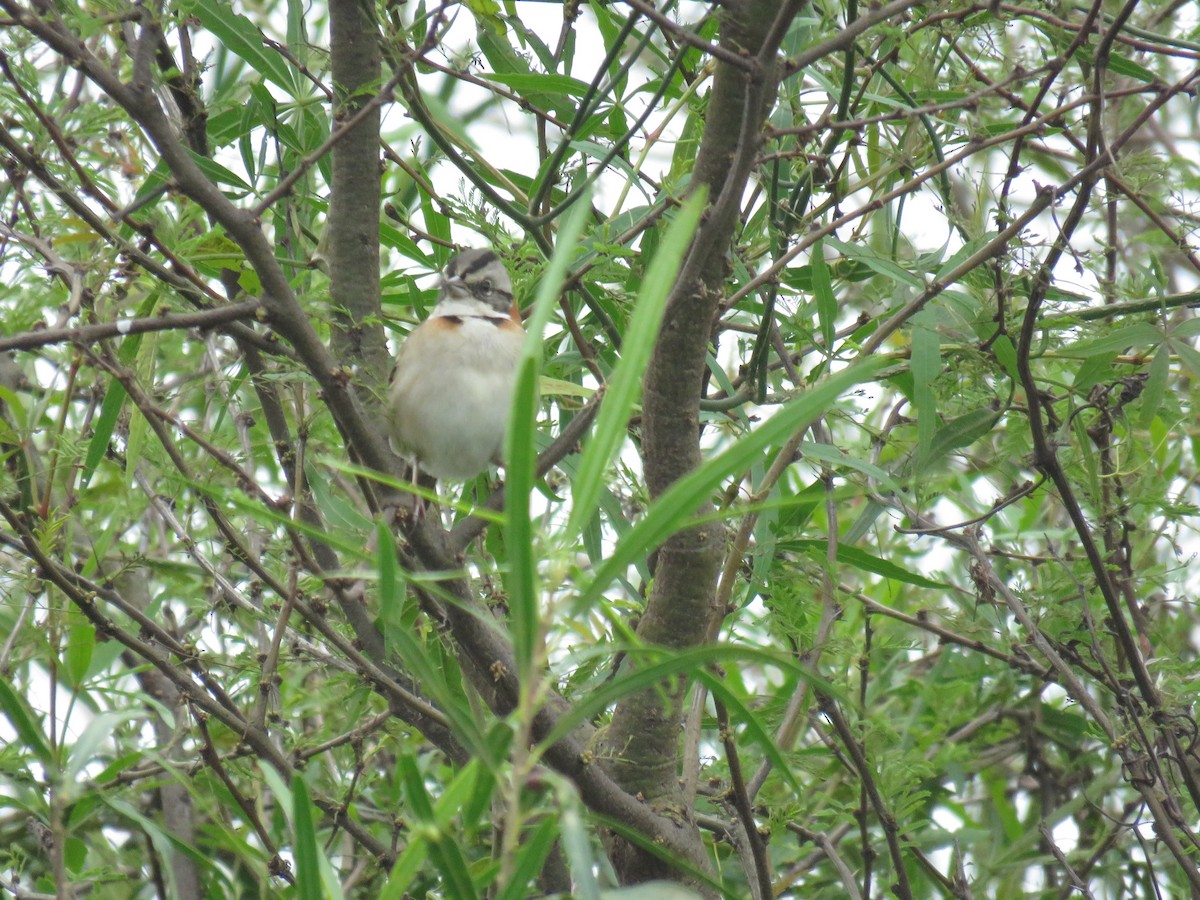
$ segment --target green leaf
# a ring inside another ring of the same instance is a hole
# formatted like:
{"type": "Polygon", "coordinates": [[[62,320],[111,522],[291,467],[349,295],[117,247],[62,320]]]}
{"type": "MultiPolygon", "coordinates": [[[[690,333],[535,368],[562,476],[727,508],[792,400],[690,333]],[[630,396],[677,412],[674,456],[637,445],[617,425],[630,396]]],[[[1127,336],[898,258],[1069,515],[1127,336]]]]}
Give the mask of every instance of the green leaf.
{"type": "Polygon", "coordinates": [[[435,239],[434,254],[439,269],[444,269],[450,258],[452,245],[450,219],[447,215],[435,207],[433,199],[422,190],[420,199],[423,217],[427,231],[435,239]]]}
{"type": "Polygon", "coordinates": [[[91,663],[96,643],[95,626],[76,609],[72,607],[68,614],[69,625],[66,646],[63,656],[63,673],[69,685],[77,688],[86,677],[91,663]]]}
{"type": "Polygon", "coordinates": [[[1005,334],[997,336],[991,347],[996,358],[1004,368],[1009,377],[1015,382],[1019,382],[1020,378],[1017,368],[1017,360],[1016,351],[1010,337],[1005,334]]]}
{"type": "Polygon", "coordinates": [[[86,862],[88,844],[79,838],[71,836],[67,838],[64,848],[64,862],[67,868],[72,874],[77,876],[83,869],[86,862]]]}
{"type": "Polygon", "coordinates": [[[889,472],[876,465],[850,456],[840,449],[832,445],[807,441],[803,441],[800,446],[800,451],[804,457],[821,462],[835,468],[847,468],[859,471],[871,478],[884,490],[899,494],[902,489],[889,472]]]}
{"type": "Polygon", "coordinates": [[[205,156],[189,151],[193,161],[197,166],[213,183],[232,186],[240,189],[243,194],[247,194],[253,191],[251,187],[243,178],[224,166],[205,156]]]}
{"type": "Polygon", "coordinates": [[[487,745],[460,684],[453,684],[432,643],[437,640],[436,635],[430,637],[427,643],[422,640],[404,606],[398,569],[395,563],[395,547],[391,533],[382,521],[377,526],[376,549],[377,588],[380,607],[380,625],[386,648],[398,657],[449,721],[458,739],[478,753],[485,752],[487,745]]]}
{"type": "Polygon", "coordinates": [[[262,32],[245,16],[234,12],[230,5],[216,0],[185,0],[179,5],[185,16],[195,16],[206,30],[210,32],[218,44],[246,62],[250,67],[292,96],[296,96],[290,69],[284,58],[270,48],[262,32]]]}
{"type": "Polygon", "coordinates": [[[500,83],[505,79],[515,79],[514,88],[533,105],[550,112],[561,118],[571,118],[576,106],[563,89],[564,85],[575,81],[565,76],[549,75],[533,72],[525,58],[514,50],[503,28],[499,30],[481,26],[477,31],[477,41],[481,51],[495,72],[487,77],[500,83]],[[540,89],[533,87],[542,79],[553,79],[541,83],[540,89]]]}
{"type": "Polygon", "coordinates": [[[1111,377],[1113,366],[1118,354],[1114,351],[1088,357],[1085,359],[1074,374],[1073,385],[1073,390],[1080,395],[1086,395],[1091,388],[1096,384],[1111,377]]]}
{"type": "Polygon", "coordinates": [[[825,237],[824,240],[850,260],[861,263],[880,275],[899,284],[906,284],[919,290],[924,289],[925,284],[919,276],[905,269],[892,260],[882,257],[866,244],[844,242],[832,237],[825,237]]]}
{"type": "Polygon", "coordinates": [[[88,765],[93,762],[100,750],[112,741],[118,726],[122,723],[143,718],[145,714],[141,709],[116,711],[105,711],[92,718],[77,739],[72,744],[64,745],[66,756],[63,778],[72,797],[77,797],[87,792],[87,784],[77,784],[88,765]]]}
{"type": "Polygon", "coordinates": [[[97,467],[106,454],[122,407],[127,396],[125,389],[116,378],[112,376],[93,427],[93,433],[86,450],[81,476],[81,487],[87,487],[97,467]]]}
{"type": "Polygon", "coordinates": [[[1200,380],[1200,352],[1196,351],[1191,345],[1186,342],[1181,341],[1173,344],[1173,348],[1179,357],[1181,363],[1190,373],[1194,379],[1200,380]]]}
{"type": "Polygon", "coordinates": [[[913,405],[916,411],[919,455],[924,455],[928,453],[937,425],[937,409],[933,383],[941,372],[940,341],[936,331],[922,325],[916,325],[912,328],[910,370],[913,378],[913,405]]]}
{"type": "Polygon", "coordinates": [[[554,788],[556,801],[559,809],[559,823],[560,841],[572,878],[574,893],[582,900],[596,900],[600,895],[596,874],[598,860],[594,851],[591,830],[586,826],[581,802],[576,787],[557,773],[550,772],[549,779],[554,788]]]}
{"type": "Polygon", "coordinates": [[[539,392],[541,396],[552,396],[573,397],[586,400],[591,398],[596,393],[596,389],[588,386],[543,375],[539,380],[539,392]]]}
{"type": "MultiPolygon", "coordinates": [[[[141,410],[137,409],[130,417],[128,431],[125,443],[125,475],[127,484],[132,486],[138,464],[142,458],[143,450],[150,427],[141,410]]],[[[141,385],[152,385],[154,380],[160,333],[152,332],[144,335],[138,350],[134,368],[137,383],[141,385]]]]}
{"type": "Polygon", "coordinates": [[[387,881],[379,895],[379,900],[401,900],[408,896],[408,890],[420,872],[428,855],[429,843],[418,834],[411,834],[406,846],[393,867],[387,881]]]}
{"type": "Polygon", "coordinates": [[[601,892],[600,900],[700,900],[704,897],[720,895],[725,900],[735,900],[746,895],[736,893],[715,879],[710,871],[702,870],[687,860],[674,855],[664,847],[624,822],[593,812],[593,819],[650,855],[658,858],[706,889],[706,893],[702,894],[688,887],[682,886],[676,882],[654,881],[614,891],[601,892]]]}
{"type": "Polygon", "coordinates": [[[470,874],[470,870],[458,844],[448,832],[437,822],[430,796],[412,755],[404,754],[397,760],[409,812],[422,826],[416,833],[428,843],[430,856],[446,883],[446,896],[468,900],[479,896],[470,874]]]}
{"type": "MultiPolygon", "coordinates": [[[[1129,77],[1147,84],[1153,84],[1159,81],[1158,77],[1151,71],[1133,60],[1120,56],[1110,54],[1107,59],[1107,70],[1119,76],[1129,77]]],[[[1080,48],[1078,54],[1094,63],[1088,48],[1080,48]]]]}
{"type": "Polygon", "coordinates": [[[621,350],[621,358],[609,382],[595,423],[572,482],[572,508],[565,534],[566,541],[578,535],[595,511],[609,467],[619,451],[627,433],[627,423],[634,405],[639,401],[642,378],[657,339],[667,300],[706,204],[706,194],[698,190],[685,203],[668,227],[646,271],[621,350]]]}
{"type": "MultiPolygon", "coordinates": [[[[127,395],[124,386],[113,376],[109,382],[99,414],[96,419],[86,453],[80,479],[81,487],[87,486],[100,462],[108,452],[113,433],[127,395]]],[[[142,333],[127,337],[122,343],[117,356],[121,365],[129,365],[137,356],[143,337],[142,333]]],[[[135,317],[146,317],[151,314],[159,295],[157,291],[152,291],[138,307],[135,317]]]]}
{"type": "Polygon", "coordinates": [[[773,416],[754,430],[742,436],[728,448],[673,484],[651,506],[644,517],[621,538],[611,554],[597,570],[593,579],[578,600],[578,609],[590,609],[613,581],[623,576],[628,566],[658,545],[694,515],[701,505],[725,479],[743,471],[758,460],[766,447],[783,441],[829,409],[840,396],[855,385],[870,378],[881,366],[881,360],[871,359],[860,362],[817,383],[778,409],[773,416]]]}
{"type": "Polygon", "coordinates": [[[832,695],[840,693],[834,686],[802,665],[792,655],[741,645],[705,645],[704,646],[667,652],[660,648],[627,647],[625,651],[638,665],[628,667],[616,678],[585,697],[577,699],[539,744],[541,748],[549,747],[581,724],[628,695],[653,686],[673,676],[680,675],[697,676],[708,665],[743,666],[749,664],[775,667],[832,695]]]}
{"type": "Polygon", "coordinates": [[[296,880],[297,896],[302,900],[322,900],[323,896],[318,858],[318,849],[310,799],[305,783],[299,774],[294,774],[292,781],[293,809],[293,824],[295,835],[294,853],[296,864],[296,880]]]}
{"type": "MultiPolygon", "coordinates": [[[[547,816],[530,829],[524,832],[515,854],[511,876],[504,890],[499,893],[498,900],[527,900],[531,895],[531,887],[534,887],[549,854],[555,843],[559,839],[557,819],[547,816]]],[[[576,896],[587,896],[582,892],[576,891],[576,896]]]]}
{"type": "Polygon", "coordinates": [[[509,554],[506,578],[514,652],[523,684],[542,663],[537,647],[540,618],[535,539],[531,518],[530,495],[535,484],[536,448],[531,438],[535,432],[538,414],[537,386],[540,373],[543,335],[551,313],[561,293],[570,262],[580,248],[580,238],[590,213],[590,193],[586,193],[574,204],[561,225],[554,252],[540,280],[523,347],[506,438],[505,541],[509,554]]]}
{"type": "Polygon", "coordinates": [[[571,77],[562,75],[530,72],[483,74],[484,78],[510,87],[524,96],[540,93],[547,94],[558,94],[582,97],[588,93],[590,87],[587,83],[571,77]]]}
{"type": "Polygon", "coordinates": [[[0,677],[0,708],[10,720],[22,744],[31,751],[44,766],[51,767],[54,761],[50,746],[36,720],[22,698],[14,692],[6,677],[0,677]]]}
{"type": "Polygon", "coordinates": [[[1148,428],[1158,413],[1167,390],[1170,364],[1170,346],[1174,339],[1169,340],[1158,347],[1149,367],[1147,380],[1140,395],[1141,405],[1138,421],[1143,428],[1148,428]]]}
{"type": "Polygon", "coordinates": [[[454,820],[463,814],[476,790],[477,784],[482,780],[488,784],[494,784],[494,779],[485,771],[481,760],[474,759],[461,769],[443,789],[434,810],[434,819],[439,826],[446,828],[450,827],[454,820]]]}
{"type": "Polygon", "coordinates": [[[914,472],[919,479],[927,469],[934,465],[953,450],[968,445],[990,431],[1002,415],[1000,411],[989,406],[974,410],[949,421],[936,432],[927,451],[918,455],[914,464],[914,472]]]}
{"type": "MultiPolygon", "coordinates": [[[[836,550],[836,557],[838,561],[863,571],[878,575],[888,579],[927,588],[942,590],[953,590],[953,585],[933,580],[904,568],[893,562],[881,558],[866,551],[839,541],[836,550]]],[[[780,549],[811,553],[816,559],[825,559],[828,547],[828,541],[824,539],[801,539],[779,542],[780,549]]]]}
{"type": "Polygon", "coordinates": [[[826,353],[831,353],[836,335],[837,313],[837,302],[833,290],[829,271],[824,256],[824,240],[820,239],[814,244],[810,252],[812,287],[812,292],[815,299],[823,345],[826,353]]]}
{"type": "Polygon", "coordinates": [[[1136,323],[1132,325],[1123,325],[1112,333],[1094,339],[1081,341],[1068,345],[1059,351],[1061,356],[1087,358],[1112,353],[1119,353],[1133,346],[1155,345],[1162,341],[1163,335],[1161,330],[1147,323],[1136,323]]]}
{"type": "Polygon", "coordinates": [[[211,858],[162,828],[161,823],[145,815],[129,803],[114,796],[112,792],[106,792],[100,795],[104,804],[124,818],[137,825],[150,839],[156,851],[166,859],[176,852],[182,853],[213,875],[214,864],[211,858]]]}

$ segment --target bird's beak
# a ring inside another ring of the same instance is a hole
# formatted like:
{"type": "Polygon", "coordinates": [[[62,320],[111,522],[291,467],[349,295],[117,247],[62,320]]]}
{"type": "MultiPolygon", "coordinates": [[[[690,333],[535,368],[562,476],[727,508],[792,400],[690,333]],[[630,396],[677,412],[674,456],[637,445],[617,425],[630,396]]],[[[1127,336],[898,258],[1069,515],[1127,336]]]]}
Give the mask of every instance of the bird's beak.
{"type": "Polygon", "coordinates": [[[461,299],[466,297],[469,293],[465,281],[459,277],[448,277],[443,274],[439,279],[438,286],[441,294],[461,299]]]}

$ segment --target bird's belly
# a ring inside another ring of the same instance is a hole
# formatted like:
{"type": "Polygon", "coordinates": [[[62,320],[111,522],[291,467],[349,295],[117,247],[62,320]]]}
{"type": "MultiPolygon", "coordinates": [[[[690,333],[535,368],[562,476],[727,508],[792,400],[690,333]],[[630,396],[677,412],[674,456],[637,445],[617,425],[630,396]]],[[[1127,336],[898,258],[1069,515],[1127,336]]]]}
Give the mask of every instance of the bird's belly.
{"type": "Polygon", "coordinates": [[[460,481],[473,478],[497,458],[502,451],[521,340],[520,333],[504,332],[487,323],[478,323],[479,333],[458,346],[472,347],[474,352],[452,356],[432,355],[407,368],[402,384],[397,384],[395,413],[396,433],[399,443],[417,456],[423,470],[438,479],[460,481]],[[458,358],[456,365],[426,365],[432,359],[458,358]]]}

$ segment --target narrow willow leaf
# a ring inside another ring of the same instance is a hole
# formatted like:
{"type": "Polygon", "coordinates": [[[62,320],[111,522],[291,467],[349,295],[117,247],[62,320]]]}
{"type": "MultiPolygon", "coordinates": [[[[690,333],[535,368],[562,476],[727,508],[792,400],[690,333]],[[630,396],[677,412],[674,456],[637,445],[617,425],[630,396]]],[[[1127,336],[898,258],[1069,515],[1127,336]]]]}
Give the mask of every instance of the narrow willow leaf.
{"type": "MultiPolygon", "coordinates": [[[[576,109],[573,101],[564,87],[575,80],[557,75],[549,75],[533,72],[528,61],[513,48],[501,26],[500,32],[481,26],[476,33],[478,46],[495,72],[487,77],[500,83],[508,84],[523,97],[536,106],[565,118],[570,118],[576,109]]],[[[586,84],[581,88],[586,91],[586,84]]]]}
{"type": "Polygon", "coordinates": [[[40,762],[49,768],[53,763],[53,756],[49,743],[25,702],[12,688],[6,677],[0,677],[0,708],[10,720],[22,745],[31,750],[40,762]]]}
{"type": "MultiPolygon", "coordinates": [[[[125,388],[114,376],[110,381],[93,428],[93,433],[88,445],[81,474],[81,486],[86,488],[99,464],[108,451],[114,430],[127,395],[125,388]]],[[[123,341],[118,352],[118,361],[123,365],[130,365],[137,357],[144,335],[139,334],[130,336],[123,341]]],[[[137,308],[135,317],[142,318],[149,316],[158,300],[158,291],[152,291],[137,308]]]]}
{"type": "Polygon", "coordinates": [[[460,848],[449,833],[437,824],[431,799],[413,756],[403,753],[398,759],[398,766],[402,781],[409,814],[422,825],[416,834],[428,843],[430,856],[445,881],[446,896],[468,900],[479,896],[471,877],[470,869],[460,848]]]}
{"type": "MultiPolygon", "coordinates": [[[[149,837],[155,848],[162,856],[169,857],[175,851],[181,852],[202,866],[212,870],[214,866],[212,859],[170,833],[163,830],[160,822],[143,814],[131,804],[116,797],[114,792],[107,792],[99,796],[103,804],[130,822],[134,823],[149,837]]],[[[236,840],[238,835],[228,833],[236,840]]]]}
{"type": "Polygon", "coordinates": [[[469,704],[460,686],[452,685],[445,668],[434,649],[427,646],[413,630],[403,607],[404,596],[395,561],[395,549],[392,536],[383,522],[377,525],[376,573],[380,610],[379,623],[387,649],[396,655],[450,721],[457,737],[467,746],[478,752],[486,747],[485,736],[481,733],[469,704]]]}
{"type": "Polygon", "coordinates": [[[721,883],[708,871],[701,869],[635,829],[626,822],[593,813],[592,819],[653,856],[658,857],[671,867],[707,889],[707,893],[701,893],[672,881],[656,881],[601,893],[600,900],[677,900],[694,900],[711,895],[718,895],[727,900],[742,900],[747,895],[721,883]]]}
{"type": "Polygon", "coordinates": [[[569,540],[578,534],[595,511],[608,469],[625,439],[630,413],[639,399],[642,378],[656,342],[668,298],[706,203],[706,193],[698,191],[687,200],[667,229],[646,271],[633,313],[623,341],[621,358],[608,385],[590,437],[587,442],[572,485],[572,507],[565,538],[569,540]]]}
{"type": "Polygon", "coordinates": [[[189,150],[189,154],[193,161],[205,176],[215,184],[224,185],[237,188],[243,194],[250,193],[253,189],[243,178],[228,168],[207,157],[189,150]]]}
{"type": "Polygon", "coordinates": [[[1141,403],[1139,422],[1144,428],[1149,426],[1159,412],[1168,387],[1170,352],[1168,345],[1173,339],[1169,339],[1167,343],[1159,346],[1148,369],[1147,378],[1140,397],[1141,403]]]}
{"type": "Polygon", "coordinates": [[[427,230],[437,241],[434,247],[434,255],[439,269],[443,269],[449,261],[451,253],[448,248],[452,246],[449,216],[437,209],[432,199],[425,192],[421,192],[420,200],[424,222],[427,230]]]}
{"type": "MultiPolygon", "coordinates": [[[[936,581],[904,568],[900,565],[839,541],[835,552],[838,561],[863,571],[878,575],[892,580],[938,590],[953,590],[953,586],[943,582],[936,581]]],[[[780,548],[801,552],[807,552],[823,560],[828,549],[828,541],[824,539],[802,539],[778,543],[780,548]]]]}
{"type": "Polygon", "coordinates": [[[829,271],[824,256],[824,240],[818,240],[813,246],[810,253],[812,282],[812,291],[816,304],[823,346],[826,352],[832,352],[836,332],[837,310],[837,302],[833,290],[829,271]]]}
{"type": "Polygon", "coordinates": [[[1059,355],[1069,357],[1079,357],[1086,358],[1111,353],[1119,353],[1130,347],[1149,344],[1156,344],[1162,340],[1163,334],[1161,330],[1146,323],[1136,323],[1131,325],[1123,325],[1112,333],[1095,339],[1076,342],[1061,349],[1059,355]]]}
{"type": "MultiPolygon", "coordinates": [[[[360,466],[332,456],[318,456],[317,461],[330,468],[363,479],[376,482],[398,492],[408,492],[437,504],[449,507],[459,514],[475,516],[493,524],[502,524],[504,520],[503,514],[487,509],[480,508],[467,501],[456,501],[439,496],[437,492],[414,486],[411,482],[391,477],[376,470],[360,466]]],[[[355,547],[343,544],[355,556],[365,559],[369,556],[360,544],[355,547]]],[[[358,523],[366,519],[354,513],[353,518],[347,517],[352,531],[359,527],[358,523]]],[[[337,497],[336,493],[326,489],[322,496],[331,500],[337,497]]],[[[314,491],[320,479],[313,479],[314,491]]],[[[330,541],[336,540],[336,535],[332,535],[330,541]]],[[[235,498],[230,498],[230,502],[236,502],[235,498]]]]}
{"type": "Polygon", "coordinates": [[[109,379],[109,384],[94,424],[93,433],[86,450],[81,477],[81,485],[87,487],[97,467],[106,454],[122,407],[127,396],[125,389],[115,377],[109,379]]]}
{"type": "MultiPolygon", "coordinates": [[[[127,484],[132,485],[148,434],[150,426],[139,408],[130,415],[128,433],[126,438],[125,473],[127,484]]],[[[159,333],[153,332],[144,336],[138,351],[135,366],[135,373],[138,384],[150,386],[154,382],[159,340],[159,333]]]]}
{"type": "Polygon", "coordinates": [[[801,666],[793,656],[741,645],[707,645],[664,654],[660,648],[626,648],[626,653],[636,661],[644,657],[648,660],[623,671],[621,675],[585,697],[577,699],[540,743],[539,747],[547,747],[568,734],[576,727],[626,696],[659,683],[675,675],[693,675],[706,666],[721,664],[739,666],[754,664],[777,668],[813,685],[823,692],[837,697],[841,693],[824,679],[801,666]]]}
{"type": "Polygon", "coordinates": [[[996,358],[1004,368],[1009,377],[1015,382],[1019,382],[1020,378],[1017,368],[1017,360],[1016,351],[1009,335],[1002,334],[997,337],[992,345],[992,350],[996,358]]]}
{"type": "Polygon", "coordinates": [[[480,760],[474,759],[455,775],[449,784],[443,790],[434,809],[434,820],[440,827],[448,828],[456,818],[461,816],[467,803],[475,792],[476,786],[480,778],[484,773],[484,766],[480,760]]]}
{"type": "Polygon", "coordinates": [[[484,79],[505,85],[528,97],[538,92],[583,97],[588,93],[590,87],[587,83],[568,76],[535,72],[487,73],[484,79]]]}
{"type": "MultiPolygon", "coordinates": [[[[531,895],[531,888],[536,886],[537,879],[552,848],[559,837],[558,830],[558,822],[555,818],[547,816],[523,833],[513,861],[513,869],[510,880],[498,896],[498,900],[527,900],[531,895]]],[[[576,896],[585,897],[587,893],[577,890],[576,896]]]]}
{"type": "Polygon", "coordinates": [[[596,392],[595,388],[543,375],[539,381],[539,388],[541,396],[557,396],[572,397],[584,399],[590,399],[596,392]]]}
{"type": "Polygon", "coordinates": [[[398,589],[394,548],[392,536],[386,524],[381,521],[376,524],[376,540],[378,549],[376,562],[377,570],[377,591],[379,606],[379,621],[385,636],[385,642],[390,629],[406,629],[408,624],[402,608],[403,595],[398,589]]]}
{"type": "Polygon", "coordinates": [[[1080,396],[1086,396],[1092,387],[1098,383],[1111,377],[1113,365],[1118,354],[1115,350],[1086,358],[1075,373],[1073,383],[1073,390],[1080,396]]]}
{"type": "Polygon", "coordinates": [[[537,361],[530,358],[521,360],[509,425],[506,464],[505,544],[508,557],[508,566],[505,575],[510,614],[509,618],[515,656],[522,681],[538,666],[537,638],[539,631],[538,585],[534,547],[535,539],[531,517],[530,496],[535,480],[536,453],[533,442],[527,438],[537,427],[537,361]]]}
{"type": "Polygon", "coordinates": [[[292,781],[293,809],[293,824],[295,835],[294,855],[296,863],[296,880],[297,896],[302,900],[322,900],[323,894],[320,878],[320,868],[318,862],[318,849],[311,805],[306,785],[300,775],[295,774],[292,781]]]}
{"type": "Polygon", "coordinates": [[[570,262],[580,247],[579,240],[591,209],[590,194],[586,194],[573,206],[561,224],[555,250],[539,282],[522,352],[506,437],[505,468],[505,542],[508,552],[508,567],[505,578],[508,594],[511,634],[520,677],[524,681],[540,663],[536,645],[540,622],[533,526],[531,520],[530,495],[535,485],[536,447],[532,437],[536,430],[538,411],[537,389],[541,366],[542,336],[562,289],[570,262]]]}
{"type": "Polygon", "coordinates": [[[917,289],[924,289],[925,285],[921,278],[891,260],[881,256],[866,244],[844,242],[828,236],[825,240],[848,259],[865,265],[877,274],[900,284],[904,284],[917,289]]]}
{"type": "Polygon", "coordinates": [[[1189,372],[1194,379],[1200,380],[1200,352],[1198,352],[1187,342],[1179,341],[1172,344],[1173,348],[1179,357],[1180,361],[1189,372]]]}
{"type": "Polygon", "coordinates": [[[114,733],[120,724],[143,717],[144,713],[139,710],[126,710],[122,711],[106,711],[99,714],[92,719],[73,743],[64,746],[66,757],[64,767],[63,778],[66,788],[72,796],[87,794],[88,785],[76,785],[85,769],[95,758],[100,748],[113,738],[114,733]]]}
{"type": "Polygon", "coordinates": [[[971,411],[948,422],[936,432],[927,451],[917,457],[914,467],[914,472],[918,479],[927,468],[937,463],[952,451],[968,445],[990,431],[1001,416],[1001,412],[989,406],[971,411]]]}
{"type": "Polygon", "coordinates": [[[706,668],[700,668],[695,671],[696,680],[701,681],[713,696],[723,703],[728,710],[731,727],[745,726],[750,741],[758,745],[773,768],[791,787],[799,795],[804,795],[805,789],[782,754],[772,737],[770,728],[756,715],[728,685],[706,668]]]}
{"type": "Polygon", "coordinates": [[[940,371],[940,342],[936,332],[932,329],[917,324],[912,330],[910,369],[913,379],[913,403],[917,416],[918,455],[927,455],[937,427],[937,408],[933,384],[940,371]]]}
{"type": "Polygon", "coordinates": [[[871,478],[882,488],[888,491],[899,493],[901,489],[890,473],[880,467],[869,462],[852,457],[833,445],[807,441],[803,441],[800,446],[800,452],[807,459],[819,461],[835,468],[849,468],[860,472],[871,478]]]}
{"type": "Polygon", "coordinates": [[[408,890],[418,875],[428,856],[428,843],[419,835],[413,834],[392,869],[387,882],[379,895],[379,900],[402,900],[409,895],[408,890]]]}
{"type": "Polygon", "coordinates": [[[592,582],[582,593],[578,601],[578,609],[591,608],[613,581],[623,576],[629,565],[646,555],[694,515],[701,505],[724,480],[744,470],[759,460],[766,447],[780,443],[827,411],[842,394],[856,384],[868,379],[882,364],[877,360],[865,360],[817,383],[781,407],[765,422],[740,438],[731,446],[676,482],[653,503],[643,518],[620,539],[612,553],[596,571],[592,582]]]}
{"type": "Polygon", "coordinates": [[[264,35],[246,16],[232,12],[229,5],[215,0],[190,0],[181,5],[188,15],[194,15],[225,49],[242,59],[255,71],[289,93],[294,96],[294,87],[290,68],[281,55],[271,49],[264,35]]]}
{"type": "Polygon", "coordinates": [[[550,775],[559,809],[559,827],[561,844],[572,878],[574,893],[582,900],[599,900],[600,891],[596,876],[597,862],[590,831],[586,825],[577,789],[570,782],[555,773],[550,775]]]}

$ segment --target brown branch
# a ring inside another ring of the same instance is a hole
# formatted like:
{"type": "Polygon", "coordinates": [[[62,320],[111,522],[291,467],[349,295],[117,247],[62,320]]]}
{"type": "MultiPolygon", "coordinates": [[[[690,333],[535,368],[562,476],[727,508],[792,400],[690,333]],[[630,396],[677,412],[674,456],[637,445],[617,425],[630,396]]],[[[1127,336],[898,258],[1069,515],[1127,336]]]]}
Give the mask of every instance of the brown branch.
{"type": "Polygon", "coordinates": [[[282,878],[294,886],[295,880],[289,866],[280,856],[267,828],[263,824],[256,805],[251,799],[244,796],[228,773],[209,733],[205,716],[193,709],[194,720],[201,739],[199,750],[201,758],[209,769],[214,772],[230,794],[269,855],[268,868],[271,874],[282,878]]]}
{"type": "Polygon", "coordinates": [[[774,896],[771,878],[771,870],[765,842],[756,822],[750,797],[742,771],[737,741],[724,703],[714,697],[714,703],[720,736],[726,754],[733,802],[752,854],[754,866],[753,874],[757,881],[757,899],[766,900],[774,896]]]}
{"type": "Polygon", "coordinates": [[[107,338],[171,330],[195,329],[209,329],[235,321],[256,317],[261,308],[260,300],[250,300],[225,306],[188,313],[165,313],[159,316],[127,319],[68,328],[50,328],[25,332],[9,337],[0,337],[0,352],[12,350],[26,350],[64,342],[82,345],[91,344],[107,338]]]}
{"type": "MultiPolygon", "coordinates": [[[[642,463],[650,496],[656,497],[701,463],[699,411],[711,335],[726,274],[726,258],[740,211],[740,202],[761,143],[762,126],[774,98],[778,77],[775,61],[779,41],[801,4],[768,0],[743,0],[726,4],[721,13],[720,46],[754,66],[718,61],[691,185],[708,191],[709,207],[669,295],[664,320],[644,378],[642,463]]],[[[717,523],[676,532],[657,551],[653,585],[637,633],[645,643],[671,647],[694,646],[706,640],[722,613],[716,604],[715,589],[725,530],[717,523]]],[[[686,682],[629,695],[618,704],[604,739],[612,770],[625,787],[666,808],[683,808],[697,851],[701,848],[690,808],[677,783],[678,731],[686,682]]],[[[632,883],[673,875],[661,861],[624,842],[613,840],[614,863],[623,882],[632,883]]]]}
{"type": "MultiPolygon", "coordinates": [[[[848,754],[883,831],[891,858],[895,881],[891,888],[901,900],[911,900],[912,894],[908,879],[897,823],[885,804],[862,746],[851,730],[835,700],[822,692],[817,692],[822,713],[830,720],[848,754]]],[[[865,816],[867,810],[861,810],[860,814],[865,816]]]]}
{"type": "Polygon", "coordinates": [[[872,28],[906,11],[917,4],[920,0],[893,0],[893,2],[872,10],[865,15],[860,16],[832,37],[809,48],[797,56],[787,60],[785,68],[785,77],[789,77],[828,55],[844,50],[851,45],[856,38],[872,28]]]}
{"type": "Polygon", "coordinates": [[[692,28],[684,26],[658,11],[652,4],[643,0],[622,0],[630,7],[656,24],[665,32],[673,35],[683,43],[696,48],[729,66],[747,73],[753,77],[757,75],[757,60],[723,44],[714,44],[701,38],[692,28]]]}

